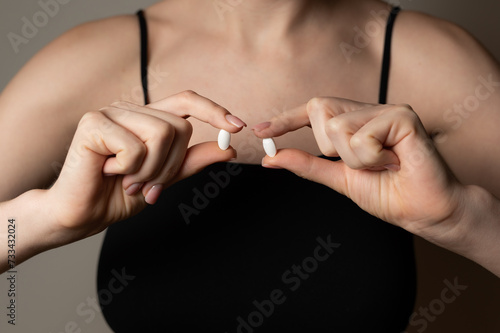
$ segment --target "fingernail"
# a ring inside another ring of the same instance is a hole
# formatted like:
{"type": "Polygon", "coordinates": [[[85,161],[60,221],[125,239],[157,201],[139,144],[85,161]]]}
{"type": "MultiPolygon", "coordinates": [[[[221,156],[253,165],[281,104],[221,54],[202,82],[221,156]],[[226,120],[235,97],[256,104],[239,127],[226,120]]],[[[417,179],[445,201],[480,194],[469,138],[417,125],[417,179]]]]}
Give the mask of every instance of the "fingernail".
{"type": "Polygon", "coordinates": [[[146,204],[147,203],[151,205],[155,204],[159,197],[163,189],[163,185],[154,185],[149,191],[145,197],[146,204]]]}
{"type": "Polygon", "coordinates": [[[392,171],[399,171],[401,169],[399,165],[393,164],[388,164],[383,166],[385,167],[385,168],[392,171]]]}
{"type": "Polygon", "coordinates": [[[262,122],[264,123],[260,123],[252,127],[252,130],[259,132],[265,129],[270,127],[271,126],[271,122],[262,122]]]}
{"type": "Polygon", "coordinates": [[[263,158],[261,163],[263,167],[271,169],[284,169],[281,167],[265,163],[264,160],[266,158],[263,158]]]}
{"type": "Polygon", "coordinates": [[[233,161],[237,160],[238,155],[236,149],[234,152],[234,157],[233,157],[228,161],[233,161]]]}
{"type": "Polygon", "coordinates": [[[265,168],[272,169],[283,169],[283,168],[278,166],[267,164],[263,164],[261,165],[265,168]]]}
{"type": "Polygon", "coordinates": [[[242,120],[235,116],[230,114],[227,114],[225,117],[228,122],[235,126],[239,128],[245,127],[247,126],[245,122],[242,121],[242,120]]]}
{"type": "Polygon", "coordinates": [[[130,196],[133,195],[139,191],[143,185],[143,183],[135,183],[131,185],[126,189],[125,193],[130,196]]]}

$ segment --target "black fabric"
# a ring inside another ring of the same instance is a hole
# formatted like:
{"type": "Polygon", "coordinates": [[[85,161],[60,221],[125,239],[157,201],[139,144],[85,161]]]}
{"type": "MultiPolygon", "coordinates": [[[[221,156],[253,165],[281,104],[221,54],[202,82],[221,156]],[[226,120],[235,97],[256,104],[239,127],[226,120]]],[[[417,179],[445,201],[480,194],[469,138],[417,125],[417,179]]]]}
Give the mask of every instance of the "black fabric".
{"type": "Polygon", "coordinates": [[[405,329],[414,306],[416,283],[412,235],[366,213],[349,199],[322,185],[305,180],[285,170],[264,169],[259,165],[227,163],[216,163],[197,174],[166,189],[157,203],[134,217],[111,226],[108,230],[101,251],[98,274],[98,293],[103,313],[110,327],[116,332],[225,332],[229,333],[292,332],[400,332],[405,329]]]}
{"type": "Polygon", "coordinates": [[[391,11],[387,22],[383,54],[380,87],[379,94],[379,104],[387,104],[387,96],[389,76],[391,54],[392,36],[394,22],[398,13],[400,12],[400,7],[394,7],[391,11]]]}
{"type": "Polygon", "coordinates": [[[148,34],[147,23],[144,14],[143,10],[139,10],[136,14],[137,14],[139,21],[140,29],[140,53],[141,51],[140,57],[141,81],[143,90],[144,98],[144,105],[149,104],[148,81],[147,69],[148,61],[148,34]]]}

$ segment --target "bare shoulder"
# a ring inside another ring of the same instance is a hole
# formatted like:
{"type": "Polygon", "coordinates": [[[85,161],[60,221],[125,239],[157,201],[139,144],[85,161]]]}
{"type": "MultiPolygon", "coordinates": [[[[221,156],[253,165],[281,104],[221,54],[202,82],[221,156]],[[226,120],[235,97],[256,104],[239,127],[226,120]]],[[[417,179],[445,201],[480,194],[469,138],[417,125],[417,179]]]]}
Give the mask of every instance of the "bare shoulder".
{"type": "Polygon", "coordinates": [[[17,162],[0,167],[0,172],[5,176],[0,198],[10,198],[31,188],[45,186],[52,181],[57,174],[54,170],[64,161],[65,152],[71,141],[77,125],[83,114],[91,110],[95,110],[119,99],[133,87],[140,83],[139,57],[139,30],[136,16],[130,15],[109,18],[82,24],[61,35],[41,50],[21,69],[0,94],[0,153],[4,158],[17,162]],[[14,165],[26,165],[22,171],[14,165]]]}
{"type": "Polygon", "coordinates": [[[421,115],[430,127],[447,125],[442,123],[442,116],[438,110],[443,111],[472,92],[478,83],[478,77],[499,76],[499,67],[497,62],[484,47],[468,32],[456,24],[421,13],[409,11],[402,11],[397,18],[394,29],[391,73],[390,102],[400,103],[403,99],[416,105],[421,115]]]}
{"type": "Polygon", "coordinates": [[[389,93],[389,103],[409,103],[421,118],[428,132],[432,135],[439,151],[455,174],[463,183],[480,185],[500,197],[500,176],[497,171],[500,166],[500,132],[496,129],[500,128],[500,66],[491,54],[468,32],[455,24],[420,13],[403,11],[396,21],[394,34],[389,93]]]}
{"type": "Polygon", "coordinates": [[[18,99],[20,93],[31,94],[34,100],[43,103],[52,103],[55,97],[58,103],[64,103],[65,98],[73,98],[76,93],[80,98],[85,99],[82,90],[90,93],[95,89],[100,94],[89,96],[98,104],[106,101],[105,95],[115,94],[125,85],[121,81],[135,69],[132,65],[138,66],[139,52],[139,36],[137,19],[133,15],[108,18],[86,23],[78,26],[61,35],[36,54],[18,73],[3,92],[0,99],[0,111],[2,103],[7,103],[11,98],[18,99]]]}

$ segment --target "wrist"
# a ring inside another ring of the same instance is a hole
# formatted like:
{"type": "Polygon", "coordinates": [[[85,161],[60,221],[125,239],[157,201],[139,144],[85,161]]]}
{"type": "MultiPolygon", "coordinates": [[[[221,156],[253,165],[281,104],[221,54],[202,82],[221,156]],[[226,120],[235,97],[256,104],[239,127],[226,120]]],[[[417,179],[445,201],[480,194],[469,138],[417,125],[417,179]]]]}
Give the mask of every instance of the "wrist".
{"type": "MultiPolygon", "coordinates": [[[[57,246],[51,232],[53,225],[50,223],[52,218],[46,190],[30,190],[13,199],[0,204],[0,225],[2,229],[0,232],[0,245],[7,250],[7,239],[12,239],[11,243],[15,241],[16,265],[44,251],[46,251],[57,246]],[[6,235],[9,232],[16,235],[12,236],[6,235]]],[[[1,258],[2,263],[4,258],[1,258]]]]}
{"type": "Polygon", "coordinates": [[[500,276],[500,261],[498,255],[500,252],[500,201],[493,196],[490,192],[481,187],[473,185],[463,186],[459,196],[457,208],[444,223],[447,227],[441,235],[434,234],[428,240],[440,246],[463,256],[479,264],[500,276]]]}
{"type": "Polygon", "coordinates": [[[468,198],[461,221],[463,232],[462,238],[464,245],[458,247],[458,251],[466,257],[480,264],[500,277],[500,201],[488,191],[478,186],[467,186],[468,193],[467,198],[468,198]]]}

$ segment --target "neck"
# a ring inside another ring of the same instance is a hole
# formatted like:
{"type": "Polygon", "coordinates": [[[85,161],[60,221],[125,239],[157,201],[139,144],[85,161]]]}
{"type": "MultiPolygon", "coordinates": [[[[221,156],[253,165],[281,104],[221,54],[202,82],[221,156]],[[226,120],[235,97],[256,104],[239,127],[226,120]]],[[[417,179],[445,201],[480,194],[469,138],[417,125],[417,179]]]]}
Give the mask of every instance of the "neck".
{"type": "Polygon", "coordinates": [[[301,27],[305,26],[313,19],[318,19],[319,13],[324,13],[327,6],[336,1],[316,0],[222,0],[218,1],[205,1],[212,6],[215,20],[220,28],[224,29],[225,32],[240,39],[247,40],[257,43],[261,40],[273,39],[286,37],[290,32],[295,31],[301,27]]]}

